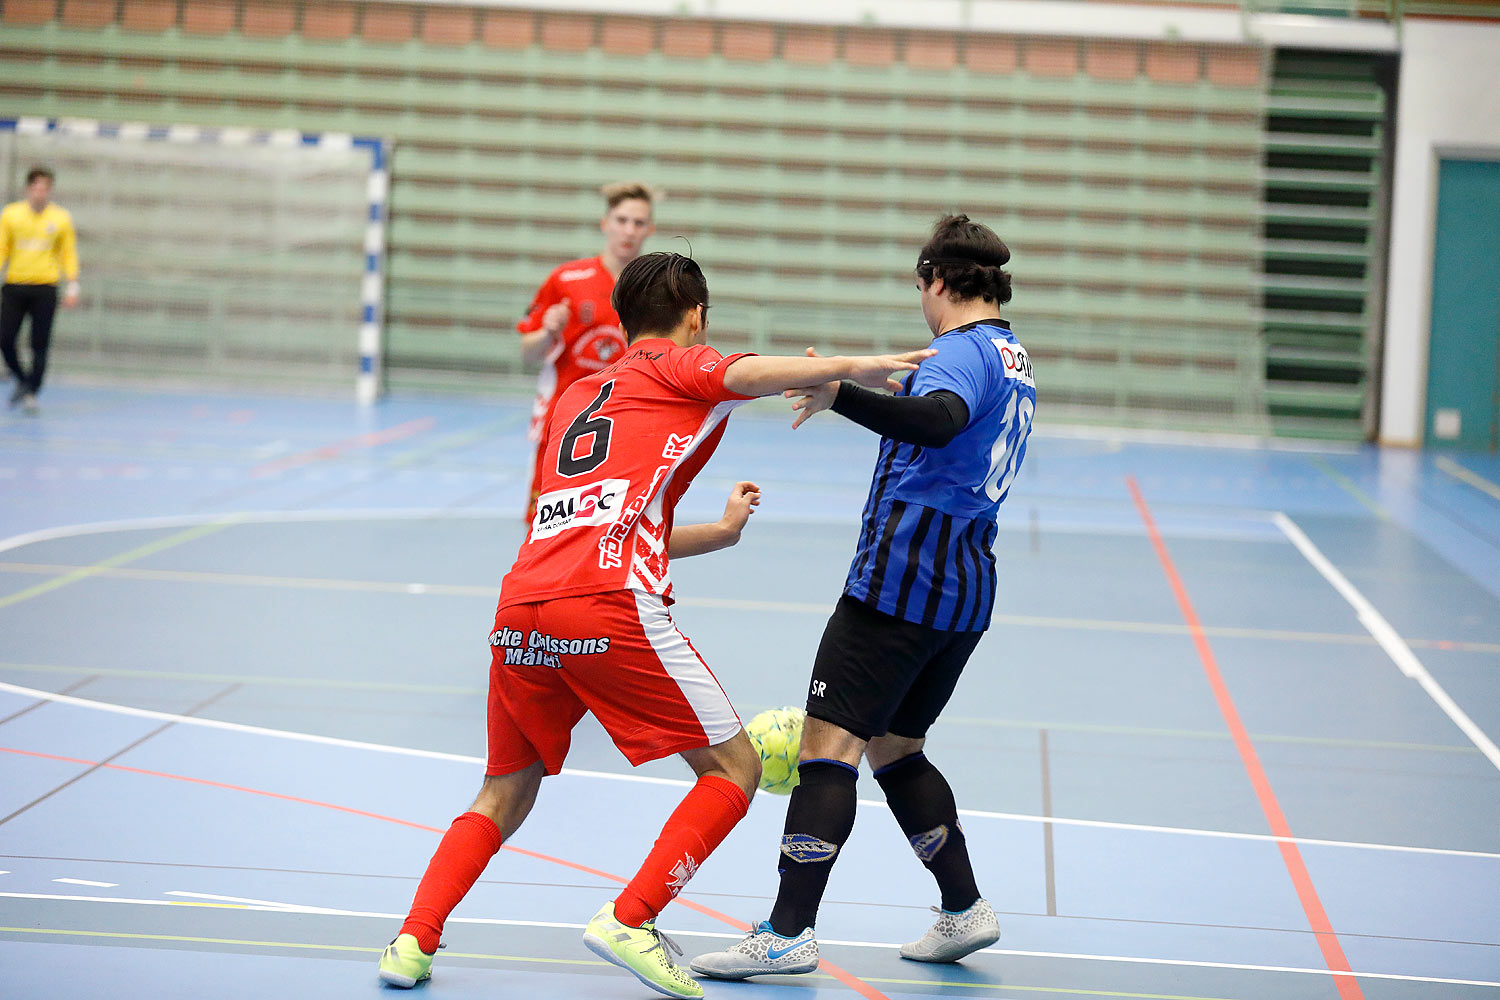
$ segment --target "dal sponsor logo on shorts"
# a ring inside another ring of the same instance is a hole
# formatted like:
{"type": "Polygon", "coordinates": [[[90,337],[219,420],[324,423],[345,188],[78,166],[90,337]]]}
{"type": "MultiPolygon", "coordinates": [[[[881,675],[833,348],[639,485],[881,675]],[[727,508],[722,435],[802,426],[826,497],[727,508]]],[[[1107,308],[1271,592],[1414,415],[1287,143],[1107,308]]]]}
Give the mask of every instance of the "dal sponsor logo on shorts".
{"type": "Polygon", "coordinates": [[[563,666],[561,655],[591,655],[605,653],[610,649],[611,638],[607,636],[580,638],[557,637],[536,629],[525,632],[505,626],[492,632],[489,641],[491,646],[504,648],[504,662],[508,665],[539,665],[561,670],[563,666]]]}
{"type": "Polygon", "coordinates": [[[625,495],[629,489],[630,481],[621,479],[608,479],[585,485],[546,493],[539,497],[531,534],[532,540],[548,537],[573,527],[610,524],[619,520],[625,495]]]}

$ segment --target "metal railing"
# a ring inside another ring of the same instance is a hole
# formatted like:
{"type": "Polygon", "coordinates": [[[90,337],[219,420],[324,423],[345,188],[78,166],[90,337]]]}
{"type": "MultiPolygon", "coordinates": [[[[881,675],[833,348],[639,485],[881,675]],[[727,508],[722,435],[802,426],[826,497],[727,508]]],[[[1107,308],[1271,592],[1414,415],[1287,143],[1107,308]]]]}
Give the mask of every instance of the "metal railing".
{"type": "MultiPolygon", "coordinates": [[[[1298,14],[1339,18],[1379,20],[1398,23],[1406,16],[1462,17],[1500,20],[1500,0],[1129,0],[1147,5],[1164,6],[1220,7],[1228,11],[1238,11],[1245,15],[1272,14],[1298,14]]],[[[977,0],[978,3],[999,3],[1007,0],[977,0]]]]}
{"type": "Polygon", "coordinates": [[[1281,13],[1350,18],[1382,19],[1398,24],[1405,16],[1456,16],[1500,19],[1500,0],[1240,0],[1240,5],[1246,14],[1281,13]]]}

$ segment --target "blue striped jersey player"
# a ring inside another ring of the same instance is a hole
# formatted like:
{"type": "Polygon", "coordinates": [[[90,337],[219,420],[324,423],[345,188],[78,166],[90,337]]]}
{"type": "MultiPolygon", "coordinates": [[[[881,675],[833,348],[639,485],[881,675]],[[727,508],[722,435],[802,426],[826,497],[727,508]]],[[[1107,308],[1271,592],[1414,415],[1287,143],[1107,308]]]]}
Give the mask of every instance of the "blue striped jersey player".
{"type": "Polygon", "coordinates": [[[939,352],[908,378],[902,394],[921,397],[939,391],[956,394],[969,414],[968,422],[946,446],[935,448],[883,436],[863,520],[859,546],[843,592],[895,618],[944,630],[983,631],[989,626],[995,590],[994,540],[996,515],[1022,465],[1036,402],[1036,389],[1029,355],[1003,320],[985,319],[941,334],[930,345],[939,352]]]}
{"type": "Polygon", "coordinates": [[[922,937],[901,948],[903,958],[929,962],[954,962],[999,939],[996,914],[978,890],[952,788],[925,753],[926,734],[949,700],[968,660],[990,623],[996,590],[995,519],[1023,464],[1037,399],[1031,360],[998,309],[1010,299],[1009,250],[994,232],[961,214],[941,219],[918,257],[916,283],[935,352],[889,396],[844,381],[795,390],[798,424],[828,408],[882,435],[854,561],[813,663],[798,769],[777,858],[780,886],[771,914],[735,946],[694,959],[694,971],[719,978],[810,972],[818,966],[818,949],[813,927],[829,874],[853,827],[859,760],[868,761],[908,845],[936,880],[941,897],[939,919],[922,937]]]}

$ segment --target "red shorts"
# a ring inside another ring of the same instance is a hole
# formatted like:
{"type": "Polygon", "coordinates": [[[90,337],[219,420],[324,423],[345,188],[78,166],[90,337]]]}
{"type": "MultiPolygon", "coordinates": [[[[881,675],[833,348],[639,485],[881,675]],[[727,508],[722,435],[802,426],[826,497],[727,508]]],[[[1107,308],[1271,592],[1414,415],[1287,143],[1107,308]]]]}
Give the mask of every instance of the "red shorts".
{"type": "Polygon", "coordinates": [[[491,636],[492,660],[488,707],[488,775],[509,774],[542,760],[549,775],[559,772],[568,753],[572,729],[587,711],[593,713],[632,765],[726,741],[742,729],[740,720],[714,675],[674,622],[658,596],[626,589],[499,608],[491,636]]]}

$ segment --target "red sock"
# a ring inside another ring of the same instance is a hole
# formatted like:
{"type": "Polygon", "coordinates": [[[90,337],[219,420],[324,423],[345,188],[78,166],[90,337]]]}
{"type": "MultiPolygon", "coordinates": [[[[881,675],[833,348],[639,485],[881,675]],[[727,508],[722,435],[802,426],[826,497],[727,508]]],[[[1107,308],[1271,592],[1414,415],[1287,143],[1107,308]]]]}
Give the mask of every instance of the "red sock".
{"type": "Polygon", "coordinates": [[[422,951],[431,954],[438,950],[444,923],[451,912],[472,887],[503,842],[501,832],[490,818],[475,812],[468,812],[456,818],[443,838],[419,885],[409,914],[399,933],[415,935],[422,951]]]}
{"type": "Polygon", "coordinates": [[[667,821],[650,854],[634,878],[615,901],[615,917],[627,925],[638,926],[655,917],[681,890],[697,869],[748,811],[749,801],[743,790],[733,782],[716,776],[705,776],[700,778],[667,821]]]}

